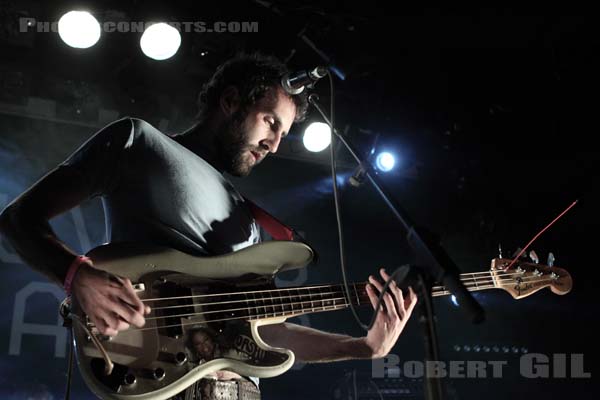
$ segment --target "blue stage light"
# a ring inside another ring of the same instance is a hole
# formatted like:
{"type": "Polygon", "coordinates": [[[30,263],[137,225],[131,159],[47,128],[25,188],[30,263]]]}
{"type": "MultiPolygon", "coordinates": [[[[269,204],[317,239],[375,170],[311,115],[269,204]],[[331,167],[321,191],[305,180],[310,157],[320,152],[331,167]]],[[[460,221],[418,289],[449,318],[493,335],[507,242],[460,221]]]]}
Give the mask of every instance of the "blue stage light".
{"type": "Polygon", "coordinates": [[[393,169],[395,165],[395,158],[391,153],[387,152],[383,152],[379,154],[378,154],[376,158],[376,166],[379,170],[383,172],[387,172],[393,169]]]}

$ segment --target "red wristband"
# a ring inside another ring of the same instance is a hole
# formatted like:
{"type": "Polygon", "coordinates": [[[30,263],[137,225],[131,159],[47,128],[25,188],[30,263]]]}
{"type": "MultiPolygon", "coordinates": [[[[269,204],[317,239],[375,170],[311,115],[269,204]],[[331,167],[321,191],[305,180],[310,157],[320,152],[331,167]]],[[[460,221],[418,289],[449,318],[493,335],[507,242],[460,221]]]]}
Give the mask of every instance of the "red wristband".
{"type": "Polygon", "coordinates": [[[88,261],[91,262],[91,258],[81,255],[77,257],[71,264],[67,272],[64,282],[64,288],[67,295],[71,295],[71,287],[73,279],[80,265],[88,261]]]}

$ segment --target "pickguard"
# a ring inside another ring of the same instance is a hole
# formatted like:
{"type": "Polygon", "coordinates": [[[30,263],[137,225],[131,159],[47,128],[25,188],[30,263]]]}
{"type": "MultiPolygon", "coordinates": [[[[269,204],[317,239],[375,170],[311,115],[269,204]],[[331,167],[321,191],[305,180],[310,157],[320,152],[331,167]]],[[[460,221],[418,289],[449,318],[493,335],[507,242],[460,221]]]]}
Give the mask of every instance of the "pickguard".
{"type": "MultiPolygon", "coordinates": [[[[133,395],[152,391],[176,381],[190,371],[211,361],[222,359],[241,362],[253,367],[275,367],[289,360],[288,354],[262,348],[254,339],[249,320],[262,311],[254,299],[239,293],[273,289],[273,282],[255,274],[250,274],[234,279],[207,279],[179,273],[152,273],[141,277],[146,290],[138,295],[142,300],[151,299],[146,302],[153,310],[147,317],[147,327],[155,328],[152,332],[144,333],[141,342],[138,336],[135,342],[147,344],[133,349],[129,345],[130,336],[126,330],[112,339],[102,342],[115,364],[112,375],[104,376],[104,360],[97,354],[88,361],[96,379],[109,390],[126,395],[133,395]],[[142,351],[142,355],[131,357],[131,351],[142,351]]],[[[89,356],[98,351],[89,343],[86,350],[89,356]]],[[[238,373],[234,368],[225,368],[238,373]]]]}

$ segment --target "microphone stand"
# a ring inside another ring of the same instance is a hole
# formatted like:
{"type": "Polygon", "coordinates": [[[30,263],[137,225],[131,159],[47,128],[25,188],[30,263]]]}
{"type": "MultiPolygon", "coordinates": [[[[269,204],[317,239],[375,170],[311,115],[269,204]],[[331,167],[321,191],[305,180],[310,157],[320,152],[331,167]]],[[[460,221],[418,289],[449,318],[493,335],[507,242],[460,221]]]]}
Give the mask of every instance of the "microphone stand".
{"type": "MultiPolygon", "coordinates": [[[[333,133],[344,145],[356,161],[360,167],[364,169],[364,173],[385,203],[407,232],[406,238],[415,256],[416,264],[410,267],[412,273],[417,275],[421,289],[423,300],[418,308],[420,316],[419,320],[424,330],[425,366],[425,373],[429,371],[428,364],[434,365],[439,359],[439,348],[432,304],[432,293],[431,288],[433,282],[440,282],[455,296],[460,307],[470,318],[473,323],[478,323],[484,320],[484,311],[460,281],[458,268],[437,241],[432,240],[432,235],[425,234],[425,230],[417,228],[406,213],[381,184],[371,164],[361,159],[353,146],[348,140],[333,128],[333,133]]],[[[425,398],[429,400],[442,400],[443,394],[439,377],[425,377],[425,398]]],[[[307,99],[323,117],[331,127],[331,122],[320,106],[317,95],[313,93],[307,99]]],[[[399,286],[405,282],[398,282],[399,286]]]]}
{"type": "Polygon", "coordinates": [[[379,136],[379,133],[377,133],[371,145],[371,149],[361,164],[359,164],[354,174],[350,176],[349,181],[352,186],[357,187],[361,186],[364,181],[364,175],[369,165],[371,165],[372,158],[375,152],[376,147],[379,136]]]}

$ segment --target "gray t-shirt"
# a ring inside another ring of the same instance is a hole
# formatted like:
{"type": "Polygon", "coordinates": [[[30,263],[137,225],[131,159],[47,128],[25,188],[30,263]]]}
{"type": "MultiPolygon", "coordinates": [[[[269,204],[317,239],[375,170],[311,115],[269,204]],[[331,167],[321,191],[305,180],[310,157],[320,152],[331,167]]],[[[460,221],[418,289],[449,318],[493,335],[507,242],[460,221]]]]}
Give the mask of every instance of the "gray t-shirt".
{"type": "MultiPolygon", "coordinates": [[[[114,122],[96,133],[61,165],[74,167],[82,173],[93,197],[101,195],[105,210],[108,240],[112,242],[125,241],[134,241],[171,247],[190,254],[209,256],[229,253],[259,242],[260,236],[258,227],[243,198],[223,175],[202,158],[143,120],[127,117],[114,122]]],[[[258,385],[258,378],[253,379],[258,385]]]]}
{"type": "Polygon", "coordinates": [[[232,252],[259,242],[259,231],[252,215],[243,198],[223,175],[200,157],[143,120],[131,118],[123,118],[100,130],[63,163],[77,168],[85,176],[94,196],[101,194],[107,217],[107,233],[109,241],[138,241],[169,246],[185,252],[200,255],[217,255],[232,252]]]}

